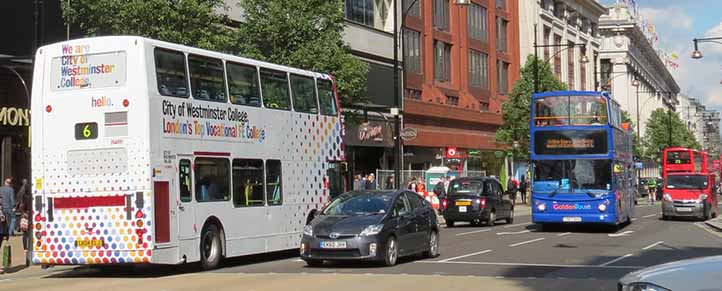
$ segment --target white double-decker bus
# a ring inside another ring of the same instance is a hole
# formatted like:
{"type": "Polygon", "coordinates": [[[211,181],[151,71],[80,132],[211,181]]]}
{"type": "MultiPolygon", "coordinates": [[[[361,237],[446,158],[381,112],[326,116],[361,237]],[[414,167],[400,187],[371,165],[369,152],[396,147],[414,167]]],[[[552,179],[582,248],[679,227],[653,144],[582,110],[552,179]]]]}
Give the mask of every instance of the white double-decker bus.
{"type": "Polygon", "coordinates": [[[170,264],[200,261],[204,268],[215,268],[221,258],[297,248],[309,215],[327,202],[333,189],[337,189],[344,152],[342,139],[343,127],[333,78],[327,75],[139,37],[116,36],[80,39],[45,46],[37,50],[32,101],[32,166],[34,202],[32,263],[52,265],[147,263],[170,264]]]}

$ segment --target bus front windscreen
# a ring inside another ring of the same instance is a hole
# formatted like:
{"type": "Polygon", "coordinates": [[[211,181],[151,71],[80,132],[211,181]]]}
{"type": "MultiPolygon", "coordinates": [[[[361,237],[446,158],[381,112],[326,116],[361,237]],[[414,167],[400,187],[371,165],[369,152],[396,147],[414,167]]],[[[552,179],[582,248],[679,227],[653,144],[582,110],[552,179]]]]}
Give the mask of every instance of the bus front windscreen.
{"type": "Polygon", "coordinates": [[[611,190],[612,178],[612,174],[611,161],[606,159],[597,159],[593,160],[543,160],[535,161],[534,166],[534,172],[533,191],[543,193],[578,193],[583,194],[595,191],[606,191],[611,190]]]}
{"type": "Polygon", "coordinates": [[[534,104],[535,122],[535,126],[547,126],[592,125],[604,125],[608,124],[608,110],[607,101],[604,97],[590,95],[592,96],[555,96],[536,99],[534,104]]]}
{"type": "Polygon", "coordinates": [[[666,187],[669,189],[707,189],[708,185],[708,176],[702,175],[667,175],[666,187]]]}

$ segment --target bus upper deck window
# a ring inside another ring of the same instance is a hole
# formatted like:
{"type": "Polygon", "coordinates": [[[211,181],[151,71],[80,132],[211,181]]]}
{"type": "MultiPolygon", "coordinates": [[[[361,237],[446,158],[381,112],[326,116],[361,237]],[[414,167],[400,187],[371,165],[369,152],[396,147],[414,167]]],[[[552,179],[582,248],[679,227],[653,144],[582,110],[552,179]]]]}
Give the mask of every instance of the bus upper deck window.
{"type": "Polygon", "coordinates": [[[266,108],[286,110],[290,110],[289,89],[287,73],[263,68],[260,71],[261,85],[264,104],[266,108]]]}
{"type": "Polygon", "coordinates": [[[155,59],[156,75],[158,90],[161,95],[176,97],[188,97],[189,95],[188,85],[186,72],[185,57],[183,53],[163,49],[155,48],[155,59]]]}
{"type": "Polygon", "coordinates": [[[240,105],[259,107],[261,106],[261,99],[258,76],[256,67],[233,63],[227,63],[227,74],[229,90],[229,96],[232,103],[240,105]]]}
{"type": "Polygon", "coordinates": [[[321,107],[321,113],[325,115],[336,116],[337,114],[337,109],[336,98],[335,94],[333,90],[331,81],[319,79],[317,79],[318,92],[319,100],[321,107]]]}
{"type": "Polygon", "coordinates": [[[191,85],[192,91],[192,95],[194,99],[222,102],[226,102],[225,83],[223,64],[221,60],[194,55],[189,55],[188,59],[191,85]]]}
{"type": "Polygon", "coordinates": [[[291,75],[291,83],[293,99],[293,103],[295,111],[300,112],[318,114],[318,108],[314,82],[312,78],[298,75],[291,75]]]}

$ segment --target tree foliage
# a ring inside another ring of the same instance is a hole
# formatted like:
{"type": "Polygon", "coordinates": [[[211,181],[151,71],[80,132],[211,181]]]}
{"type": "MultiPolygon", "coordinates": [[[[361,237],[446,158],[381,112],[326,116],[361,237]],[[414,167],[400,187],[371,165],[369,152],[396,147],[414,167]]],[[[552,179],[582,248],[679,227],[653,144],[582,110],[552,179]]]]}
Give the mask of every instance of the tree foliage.
{"type": "Polygon", "coordinates": [[[244,13],[244,22],[240,24],[238,31],[240,49],[244,55],[271,62],[332,74],[338,81],[338,89],[342,104],[360,101],[365,92],[368,65],[351,55],[349,47],[343,42],[344,20],[343,0],[243,0],[240,5],[244,13]]]}
{"type": "Polygon", "coordinates": [[[529,154],[530,128],[529,130],[531,97],[534,92],[535,62],[538,64],[539,88],[539,92],[566,90],[566,85],[557,79],[552,70],[550,65],[531,55],[527,57],[526,64],[521,69],[521,78],[514,85],[508,100],[505,101],[502,106],[502,116],[505,123],[498,129],[496,137],[497,141],[512,146],[514,141],[518,141],[519,145],[517,149],[512,149],[516,160],[529,160],[529,154]]]}
{"type": "Polygon", "coordinates": [[[365,93],[367,65],[351,55],[349,47],[343,43],[344,19],[343,0],[243,0],[238,4],[243,11],[243,22],[239,24],[231,21],[222,12],[228,8],[223,0],[74,0],[69,3],[62,1],[65,22],[79,26],[90,36],[113,35],[135,35],[258,59],[270,62],[335,75],[342,105],[360,101],[365,93]]]}
{"type": "Polygon", "coordinates": [[[140,36],[217,51],[228,52],[233,51],[235,40],[233,30],[227,26],[227,17],[217,12],[227,8],[222,0],[75,0],[71,1],[62,1],[63,15],[66,23],[77,25],[86,32],[87,36],[118,35],[131,35],[140,36]]]}
{"type": "Polygon", "coordinates": [[[687,127],[677,114],[670,112],[658,107],[651,115],[647,122],[645,135],[643,139],[645,150],[645,156],[649,158],[660,158],[663,149],[669,147],[683,147],[700,149],[700,144],[696,140],[693,134],[687,127]]]}

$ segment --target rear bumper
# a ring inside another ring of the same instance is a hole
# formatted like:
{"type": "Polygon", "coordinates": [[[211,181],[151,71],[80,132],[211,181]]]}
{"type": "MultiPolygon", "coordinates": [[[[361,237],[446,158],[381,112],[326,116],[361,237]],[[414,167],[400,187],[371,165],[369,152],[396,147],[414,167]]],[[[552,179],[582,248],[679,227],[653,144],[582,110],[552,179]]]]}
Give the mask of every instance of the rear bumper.
{"type": "Polygon", "coordinates": [[[469,211],[465,212],[449,211],[447,210],[443,212],[443,216],[446,221],[470,221],[478,219],[483,220],[489,220],[490,213],[487,209],[481,210],[475,210],[469,209],[469,211]]]}
{"type": "Polygon", "coordinates": [[[585,224],[617,224],[617,219],[614,214],[609,213],[605,214],[589,214],[567,213],[562,214],[558,213],[548,213],[534,212],[532,215],[532,222],[539,224],[551,223],[578,224],[576,223],[585,224]],[[565,221],[565,217],[568,220],[577,220],[578,218],[582,219],[579,221],[565,221]]]}
{"type": "Polygon", "coordinates": [[[677,202],[663,201],[662,204],[662,212],[664,216],[677,217],[704,217],[705,213],[705,205],[703,202],[689,203],[681,203],[677,202]]]}

